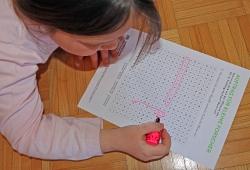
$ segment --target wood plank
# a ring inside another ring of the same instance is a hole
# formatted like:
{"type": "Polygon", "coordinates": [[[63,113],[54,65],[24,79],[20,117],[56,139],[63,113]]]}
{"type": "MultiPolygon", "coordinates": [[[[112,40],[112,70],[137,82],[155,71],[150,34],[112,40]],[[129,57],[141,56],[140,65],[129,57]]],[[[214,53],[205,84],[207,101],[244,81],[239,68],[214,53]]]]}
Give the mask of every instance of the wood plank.
{"type": "Polygon", "coordinates": [[[42,170],[42,161],[38,159],[31,158],[31,170],[42,170]]]}
{"type": "Polygon", "coordinates": [[[201,34],[202,34],[199,29],[199,27],[197,24],[196,26],[190,27],[189,28],[189,33],[192,45],[192,49],[202,52],[204,48],[202,41],[201,34]]]}
{"type": "Polygon", "coordinates": [[[56,94],[58,93],[57,90],[58,82],[56,77],[57,73],[57,61],[54,56],[56,55],[52,55],[53,58],[51,59],[50,68],[49,84],[50,92],[50,104],[49,111],[52,112],[58,113],[59,109],[59,96],[56,94]]]}
{"type": "Polygon", "coordinates": [[[217,3],[200,7],[198,8],[191,8],[186,10],[176,11],[176,15],[175,15],[177,20],[181,19],[190,18],[198,16],[202,16],[204,15],[211,14],[219,12],[226,11],[233,9],[241,8],[242,7],[242,3],[239,1],[227,1],[225,2],[217,3]]]}
{"type": "Polygon", "coordinates": [[[224,170],[248,170],[247,165],[242,165],[240,166],[235,166],[221,169],[224,170]]]}
{"type": "Polygon", "coordinates": [[[161,35],[161,37],[164,39],[168,39],[166,40],[172,41],[176,43],[180,44],[180,39],[179,34],[177,29],[171,29],[173,30],[163,31],[161,35]]]}
{"type": "Polygon", "coordinates": [[[213,44],[212,38],[209,31],[208,24],[200,24],[202,25],[198,25],[199,31],[200,31],[201,41],[203,45],[203,52],[207,54],[212,56],[216,56],[216,52],[213,44]]]}
{"type": "Polygon", "coordinates": [[[236,166],[249,163],[250,161],[250,152],[244,152],[242,153],[232,154],[228,155],[224,155],[219,158],[221,159],[219,159],[216,167],[219,168],[224,168],[229,167],[236,166]]]}
{"type": "Polygon", "coordinates": [[[227,142],[225,144],[223,148],[223,150],[221,154],[221,156],[232,154],[235,154],[245,152],[250,152],[250,139],[247,139],[243,140],[242,138],[242,140],[227,142]]]}
{"type": "Polygon", "coordinates": [[[221,20],[223,21],[219,21],[219,26],[223,41],[224,41],[224,43],[228,56],[229,61],[234,64],[239,65],[241,65],[240,60],[238,56],[238,55],[235,44],[234,43],[232,35],[227,21],[225,20],[221,20]]]}
{"type": "Polygon", "coordinates": [[[21,168],[21,156],[16,152],[11,152],[13,153],[12,158],[12,170],[21,170],[22,166],[21,168]]]}
{"type": "Polygon", "coordinates": [[[78,103],[78,96],[76,88],[77,90],[76,79],[77,79],[76,74],[76,70],[69,66],[67,66],[66,69],[66,75],[65,75],[67,79],[66,84],[66,90],[65,90],[67,95],[68,101],[69,112],[68,115],[72,116],[76,114],[78,111],[77,105],[78,103]]]}
{"type": "Polygon", "coordinates": [[[239,141],[243,140],[250,139],[250,132],[249,134],[250,130],[250,127],[245,127],[247,128],[238,129],[234,129],[230,130],[230,134],[229,132],[227,139],[228,142],[235,141],[239,141]]]}
{"type": "MultiPolygon", "coordinates": [[[[127,170],[126,162],[124,161],[117,161],[119,162],[114,162],[104,165],[98,164],[94,165],[94,164],[87,167],[73,167],[75,166],[70,167],[70,170],[123,170],[127,170]]],[[[62,170],[69,170],[68,168],[62,168],[64,169],[59,169],[62,170]]]]}
{"type": "Polygon", "coordinates": [[[242,68],[243,67],[250,69],[250,61],[248,57],[249,56],[248,52],[244,39],[243,35],[242,35],[240,27],[237,19],[235,18],[230,18],[229,20],[228,18],[228,23],[235,46],[238,53],[238,57],[240,60],[242,68]]]}
{"type": "Polygon", "coordinates": [[[4,138],[0,133],[0,169],[3,170],[4,168],[4,161],[3,161],[5,156],[3,150],[4,152],[4,138]]]}
{"type": "Polygon", "coordinates": [[[13,151],[11,147],[7,141],[5,140],[4,139],[3,149],[3,153],[4,157],[3,158],[3,170],[11,170],[12,168],[13,155],[13,151]]]}
{"type": "Polygon", "coordinates": [[[210,33],[214,46],[214,48],[216,53],[216,57],[220,59],[225,61],[229,61],[226,49],[224,44],[223,37],[222,37],[218,22],[211,22],[213,23],[208,23],[208,25],[210,33]]]}
{"type": "Polygon", "coordinates": [[[126,156],[127,164],[127,169],[130,170],[150,170],[149,164],[148,163],[144,163],[140,162],[129,156],[126,156]]]}
{"type": "Polygon", "coordinates": [[[105,167],[114,162],[125,162],[126,160],[125,154],[117,153],[113,152],[115,153],[109,153],[104,155],[100,157],[94,157],[91,159],[80,161],[53,161],[52,164],[53,162],[52,168],[53,166],[53,170],[70,169],[71,167],[78,168],[87,168],[93,166],[97,166],[101,165],[101,166],[105,167]]]}
{"type": "Polygon", "coordinates": [[[173,8],[173,5],[171,0],[166,0],[162,1],[156,1],[156,5],[160,13],[162,20],[162,28],[165,32],[165,30],[176,29],[177,27],[176,19],[175,16],[175,12],[173,8]]]}
{"type": "Polygon", "coordinates": [[[192,48],[192,41],[190,36],[190,32],[188,27],[184,28],[179,29],[179,34],[181,42],[182,45],[189,48],[192,48]]]}
{"type": "MultiPolygon", "coordinates": [[[[163,31],[161,37],[193,49],[199,51],[209,54],[218,58],[244,67],[250,69],[250,0],[157,0],[156,4],[162,18],[162,27],[163,31]]],[[[147,163],[144,163],[124,154],[118,153],[105,154],[104,156],[81,161],[49,161],[36,159],[21,155],[14,151],[3,136],[0,136],[0,170],[77,170],[95,170],[99,169],[108,170],[177,170],[181,169],[200,170],[207,170],[207,168],[189,159],[177,154],[172,153],[160,160],[147,163]]],[[[78,108],[77,104],[95,72],[95,70],[90,70],[89,61],[84,62],[84,69],[90,71],[80,71],[73,68],[70,60],[67,60],[68,55],[61,51],[57,50],[47,64],[41,65],[38,74],[38,80],[39,91],[44,104],[45,113],[53,113],[64,116],[87,117],[96,117],[78,108]]],[[[217,165],[217,169],[230,170],[245,170],[250,169],[250,92],[250,84],[249,82],[234,121],[229,133],[224,147],[217,165]]],[[[104,128],[114,128],[116,126],[104,120],[104,128]]]]}
{"type": "Polygon", "coordinates": [[[250,30],[249,32],[250,28],[250,15],[246,15],[244,16],[239,16],[238,19],[241,31],[243,35],[245,42],[246,45],[248,50],[248,54],[249,54],[247,58],[249,59],[250,57],[250,30]]]}
{"type": "Polygon", "coordinates": [[[213,13],[201,15],[194,16],[194,17],[179,19],[177,21],[177,25],[179,28],[196,25],[204,23],[207,23],[221,20],[233,17],[245,15],[246,14],[244,8],[241,7],[239,8],[230,9],[226,11],[221,11],[213,13]]]}
{"type": "Polygon", "coordinates": [[[56,77],[58,82],[57,87],[57,94],[59,99],[59,112],[61,116],[69,116],[70,111],[69,106],[68,94],[67,87],[67,81],[68,81],[66,76],[67,72],[66,68],[67,66],[60,61],[58,59],[57,64],[57,75],[56,77]]]}
{"type": "Polygon", "coordinates": [[[250,14],[250,1],[248,0],[242,0],[246,13],[250,14]]]}
{"type": "Polygon", "coordinates": [[[42,163],[42,170],[52,170],[52,165],[51,167],[52,162],[51,161],[47,161],[43,160],[42,163]]]}
{"type": "Polygon", "coordinates": [[[25,156],[21,156],[21,170],[32,170],[31,161],[31,159],[29,157],[25,156]]]}
{"type": "Polygon", "coordinates": [[[210,5],[221,3],[228,2],[231,0],[209,0],[211,1],[203,0],[191,0],[193,1],[185,0],[173,0],[173,4],[175,11],[182,11],[191,9],[196,8],[198,8],[206,6],[212,6],[210,5]]]}
{"type": "Polygon", "coordinates": [[[172,152],[170,152],[168,156],[166,156],[162,159],[161,160],[162,167],[164,170],[167,169],[174,169],[173,166],[173,161],[172,152]]]}
{"type": "Polygon", "coordinates": [[[161,161],[153,161],[149,163],[149,169],[163,170],[164,170],[162,166],[161,161]]]}

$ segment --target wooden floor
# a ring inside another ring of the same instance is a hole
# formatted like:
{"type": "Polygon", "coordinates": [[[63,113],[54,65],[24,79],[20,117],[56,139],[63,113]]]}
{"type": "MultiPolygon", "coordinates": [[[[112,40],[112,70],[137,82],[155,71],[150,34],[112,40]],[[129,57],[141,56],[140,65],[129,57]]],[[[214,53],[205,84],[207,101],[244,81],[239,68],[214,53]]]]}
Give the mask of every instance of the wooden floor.
{"type": "MultiPolygon", "coordinates": [[[[163,30],[162,37],[183,45],[244,67],[250,69],[250,0],[157,0],[156,2],[161,14],[163,21],[163,30]]],[[[44,161],[35,159],[31,159],[25,156],[21,156],[12,150],[4,137],[0,136],[0,170],[167,170],[178,169],[178,170],[187,169],[194,170],[206,168],[188,159],[173,153],[159,161],[148,163],[141,163],[126,155],[118,153],[105,154],[105,156],[77,162],[67,161],[44,161]]],[[[88,117],[92,117],[92,115],[84,112],[76,107],[80,98],[87,86],[95,71],[78,71],[68,66],[57,58],[62,58],[63,54],[61,52],[57,52],[47,65],[42,65],[39,75],[39,87],[45,106],[45,113],[52,112],[65,116],[88,117]]],[[[217,169],[230,169],[245,170],[250,169],[250,85],[249,83],[242,101],[218,162],[217,169]]],[[[105,128],[115,127],[112,124],[105,122],[105,128]]]]}

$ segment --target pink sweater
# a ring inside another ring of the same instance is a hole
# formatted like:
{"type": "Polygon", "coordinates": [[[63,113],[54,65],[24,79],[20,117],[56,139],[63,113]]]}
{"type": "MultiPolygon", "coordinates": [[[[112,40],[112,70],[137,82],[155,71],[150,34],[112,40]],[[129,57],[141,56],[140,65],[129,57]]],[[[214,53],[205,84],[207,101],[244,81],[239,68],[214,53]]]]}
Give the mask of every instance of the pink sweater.
{"type": "Polygon", "coordinates": [[[14,149],[23,154],[42,159],[58,159],[79,160],[102,154],[100,147],[99,134],[102,123],[101,119],[88,119],[68,117],[59,117],[53,114],[43,115],[43,105],[38,91],[36,78],[37,64],[46,62],[51,53],[58,47],[49,37],[38,33],[33,33],[43,41],[38,41],[27,31],[25,27],[15,14],[10,4],[10,0],[0,0],[0,131],[8,140],[14,149]]]}

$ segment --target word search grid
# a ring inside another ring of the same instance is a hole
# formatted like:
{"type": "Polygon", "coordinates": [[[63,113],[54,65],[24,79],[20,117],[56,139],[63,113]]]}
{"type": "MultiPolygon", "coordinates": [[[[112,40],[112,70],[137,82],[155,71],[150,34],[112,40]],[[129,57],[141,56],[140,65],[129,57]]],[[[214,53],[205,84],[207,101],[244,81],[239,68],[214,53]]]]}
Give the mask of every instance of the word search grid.
{"type": "Polygon", "coordinates": [[[201,111],[201,105],[204,100],[209,89],[209,85],[215,77],[217,71],[213,66],[202,64],[196,61],[193,61],[187,57],[182,57],[164,48],[162,48],[151,54],[146,60],[142,60],[140,64],[130,68],[128,72],[122,80],[112,101],[109,105],[109,112],[122,115],[124,118],[129,119],[134,122],[140,123],[154,120],[156,117],[160,117],[162,122],[166,122],[165,124],[169,132],[173,137],[173,138],[179,142],[183,142],[187,141],[190,131],[193,130],[193,126],[201,111]],[[170,70],[167,72],[164,70],[170,70]]]}

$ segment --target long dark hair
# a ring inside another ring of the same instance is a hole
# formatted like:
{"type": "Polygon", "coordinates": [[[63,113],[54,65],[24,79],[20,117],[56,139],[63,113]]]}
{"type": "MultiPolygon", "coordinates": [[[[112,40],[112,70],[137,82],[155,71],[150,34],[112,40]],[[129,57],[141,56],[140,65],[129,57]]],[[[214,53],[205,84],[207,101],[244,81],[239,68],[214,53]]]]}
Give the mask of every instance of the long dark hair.
{"type": "Polygon", "coordinates": [[[143,50],[149,49],[155,41],[156,41],[160,38],[161,30],[161,26],[160,17],[158,13],[154,4],[153,0],[13,0],[14,6],[16,10],[21,12],[25,16],[36,22],[40,23],[53,29],[59,29],[65,32],[78,35],[87,35],[91,36],[96,35],[100,35],[113,32],[117,30],[126,23],[131,13],[131,10],[134,10],[143,20],[142,25],[146,26],[148,34],[143,47],[143,50]]]}

